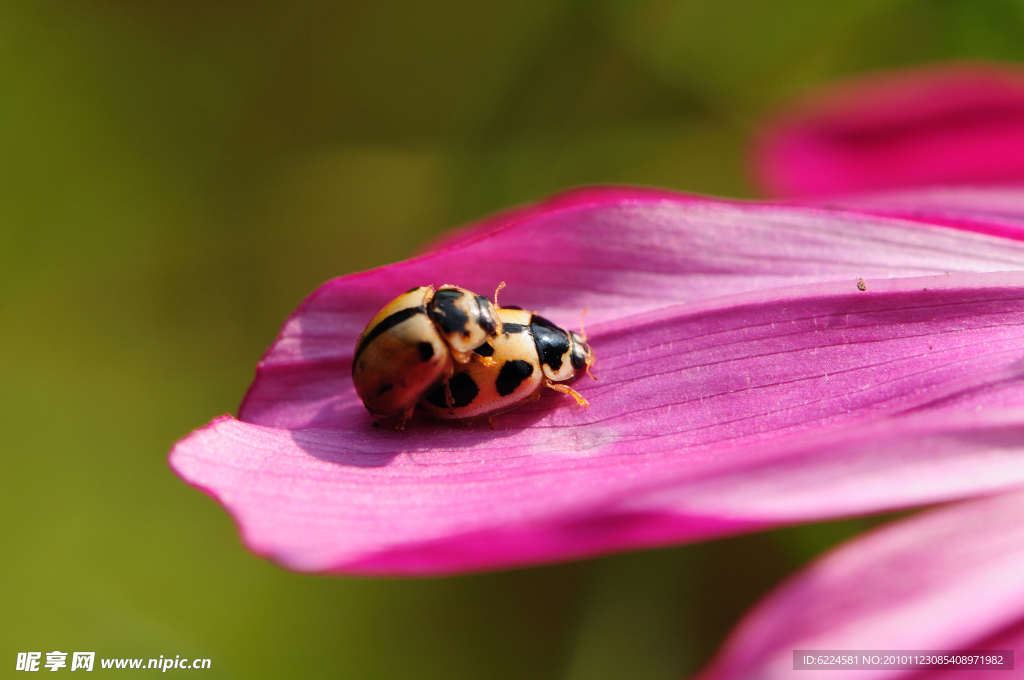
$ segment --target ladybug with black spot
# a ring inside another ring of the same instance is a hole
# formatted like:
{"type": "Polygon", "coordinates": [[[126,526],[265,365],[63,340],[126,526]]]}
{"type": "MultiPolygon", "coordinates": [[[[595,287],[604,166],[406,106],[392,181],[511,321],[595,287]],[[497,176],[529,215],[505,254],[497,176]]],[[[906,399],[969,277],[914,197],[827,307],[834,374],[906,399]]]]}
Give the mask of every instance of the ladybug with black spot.
{"type": "Polygon", "coordinates": [[[492,344],[494,349],[492,364],[474,363],[457,366],[447,385],[440,385],[426,395],[419,405],[425,412],[436,419],[467,422],[499,415],[538,398],[545,387],[571,395],[581,407],[590,406],[584,397],[563,382],[574,380],[578,371],[588,372],[595,358],[583,336],[560,327],[536,313],[516,307],[497,308],[502,330],[492,344]]]}
{"type": "Polygon", "coordinates": [[[574,379],[577,371],[588,371],[595,358],[583,335],[563,329],[535,313],[516,307],[501,308],[487,299],[462,288],[445,285],[435,291],[432,286],[413,288],[391,302],[371,320],[358,339],[353,365],[353,379],[357,392],[371,414],[380,419],[398,417],[397,428],[401,429],[418,404],[430,416],[442,420],[466,422],[495,416],[538,398],[545,386],[570,395],[582,406],[590,405],[578,392],[561,383],[574,379]]]}
{"type": "Polygon", "coordinates": [[[356,391],[371,414],[380,419],[399,417],[399,428],[408,419],[424,394],[452,377],[455,365],[463,365],[475,359],[482,364],[493,363],[485,354],[493,350],[488,343],[498,336],[500,325],[496,309],[488,299],[458,287],[446,285],[436,290],[431,286],[413,288],[390,302],[371,320],[358,339],[353,360],[352,373],[356,391]],[[475,351],[485,346],[484,355],[475,351]]]}

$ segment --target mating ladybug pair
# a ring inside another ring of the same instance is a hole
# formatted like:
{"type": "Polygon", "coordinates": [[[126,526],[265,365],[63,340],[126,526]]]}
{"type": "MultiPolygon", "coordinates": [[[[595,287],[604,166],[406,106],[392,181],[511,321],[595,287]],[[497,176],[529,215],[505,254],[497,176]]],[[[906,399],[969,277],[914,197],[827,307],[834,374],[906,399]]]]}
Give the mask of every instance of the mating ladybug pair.
{"type": "Polygon", "coordinates": [[[353,380],[357,392],[372,415],[380,419],[398,418],[397,426],[400,430],[417,406],[436,419],[467,422],[500,414],[539,398],[545,386],[573,396],[580,406],[590,405],[577,391],[561,383],[574,379],[578,370],[588,372],[595,358],[584,336],[561,328],[537,314],[517,307],[499,307],[484,297],[455,286],[445,285],[436,290],[431,286],[413,288],[389,303],[371,320],[358,339],[353,362],[353,380]]]}

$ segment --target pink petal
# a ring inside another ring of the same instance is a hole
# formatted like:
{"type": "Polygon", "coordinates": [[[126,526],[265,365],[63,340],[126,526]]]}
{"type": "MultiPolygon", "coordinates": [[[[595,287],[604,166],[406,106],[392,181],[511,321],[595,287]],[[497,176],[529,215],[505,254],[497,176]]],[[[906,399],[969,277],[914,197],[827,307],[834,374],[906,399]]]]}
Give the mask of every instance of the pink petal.
{"type": "MultiPolygon", "coordinates": [[[[793,650],[904,650],[1010,649],[1024,642],[1024,507],[1024,495],[1020,492],[932,511],[898,522],[848,543],[829,554],[782,586],[749,612],[707,670],[698,676],[703,680],[726,680],[730,678],[835,678],[836,670],[793,672],[793,650]]],[[[843,678],[910,676],[913,671],[842,671],[843,678]]],[[[990,677],[1007,675],[959,670],[926,676],[947,678],[990,677]]]]}
{"type": "Polygon", "coordinates": [[[1008,187],[934,187],[845,196],[821,200],[819,205],[832,209],[852,210],[874,215],[941,225],[1018,240],[1024,240],[1024,186],[1008,187]]]}
{"type": "Polygon", "coordinates": [[[755,152],[755,167],[761,183],[772,196],[799,197],[947,183],[1002,183],[1024,180],[1024,72],[1015,67],[968,63],[917,68],[857,78],[840,83],[810,97],[765,130],[755,152]]]}
{"type": "MultiPolygon", "coordinates": [[[[611,319],[591,328],[601,381],[576,383],[594,406],[584,412],[554,393],[505,417],[493,432],[482,425],[466,430],[415,420],[402,432],[370,428],[370,419],[339,373],[335,378],[338,394],[302,403],[303,388],[287,381],[274,388],[297,402],[269,414],[295,430],[222,418],[178,443],[170,458],[176,473],[215,496],[234,515],[250,548],[295,569],[360,573],[432,574],[541,562],[741,531],[753,527],[914,505],[1016,486],[1024,482],[1024,272],[868,280],[863,293],[852,280],[743,294],[660,309],[638,317],[611,319]]],[[[377,274],[421,266],[429,258],[330,283],[319,295],[359,283],[377,274]]],[[[273,370],[303,366],[312,381],[323,370],[296,351],[273,370]]],[[[346,315],[343,299],[362,305],[360,294],[335,299],[332,314],[346,315]]],[[[608,319],[624,304],[613,296],[598,312],[608,319]]],[[[316,295],[296,316],[301,321],[318,302],[316,295]]],[[[960,233],[976,246],[987,237],[960,233]]],[[[282,336],[300,348],[304,335],[282,336]]]]}
{"type": "Polygon", "coordinates": [[[257,368],[257,376],[239,411],[240,420],[281,427],[336,427],[362,408],[351,387],[350,362],[356,339],[366,322],[396,293],[417,285],[454,283],[485,294],[506,280],[500,301],[540,311],[557,323],[576,328],[582,308],[589,307],[587,326],[676,304],[744,292],[812,282],[921,275],[946,272],[1024,269],[1024,244],[983,235],[877,217],[801,207],[729,202],[628,189],[600,189],[572,192],[541,205],[499,217],[464,234],[459,245],[379,269],[329,281],[309,297],[289,319],[257,368]]]}
{"type": "MultiPolygon", "coordinates": [[[[664,201],[679,204],[699,204],[708,200],[702,197],[647,187],[597,185],[570,189],[547,197],[539,202],[508,209],[467,226],[448,231],[426,247],[423,252],[432,252],[446,249],[517,224],[544,217],[557,211],[622,204],[649,204],[664,201]]],[[[720,203],[740,203],[736,201],[716,199],[720,203]]]]}

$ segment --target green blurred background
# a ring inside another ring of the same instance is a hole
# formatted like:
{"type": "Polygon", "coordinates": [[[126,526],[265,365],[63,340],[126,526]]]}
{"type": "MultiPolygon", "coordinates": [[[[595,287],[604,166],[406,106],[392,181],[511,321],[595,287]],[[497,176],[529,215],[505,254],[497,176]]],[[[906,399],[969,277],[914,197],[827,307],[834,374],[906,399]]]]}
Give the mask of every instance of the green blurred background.
{"type": "Polygon", "coordinates": [[[701,667],[750,603],[807,559],[873,521],[857,520],[540,568],[462,577],[405,581],[318,577],[288,573],[244,551],[227,513],[171,475],[164,460],[172,442],[215,416],[235,409],[252,376],[253,366],[290,310],[325,279],[402,258],[445,229],[576,184],[622,182],[731,196],[755,195],[745,170],[745,149],[756,123],[781,102],[823,80],[875,68],[966,57],[1024,61],[1024,2],[1005,0],[695,0],[470,2],[465,0],[352,2],[98,1],[5,0],[0,6],[0,497],[0,668],[12,675],[17,651],[95,650],[99,657],[203,656],[213,660],[208,678],[679,678],[701,667]]]}

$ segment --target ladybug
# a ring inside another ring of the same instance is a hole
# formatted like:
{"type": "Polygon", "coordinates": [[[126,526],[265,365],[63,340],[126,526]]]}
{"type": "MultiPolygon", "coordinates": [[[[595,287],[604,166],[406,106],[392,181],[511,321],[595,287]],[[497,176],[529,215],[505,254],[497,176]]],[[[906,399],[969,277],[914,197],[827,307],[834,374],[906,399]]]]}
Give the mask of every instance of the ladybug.
{"type": "Polygon", "coordinates": [[[371,415],[383,419],[399,416],[398,428],[402,427],[424,394],[451,379],[456,365],[466,365],[475,359],[482,365],[494,363],[488,356],[494,349],[489,343],[498,336],[500,325],[496,309],[488,299],[456,286],[445,285],[436,290],[431,286],[413,288],[391,301],[369,322],[357,341],[352,368],[353,382],[358,394],[371,415]]]}
{"type": "Polygon", "coordinates": [[[493,345],[492,363],[474,362],[456,366],[452,378],[425,394],[419,405],[429,415],[440,420],[460,421],[464,423],[505,413],[529,401],[535,401],[546,387],[571,395],[581,407],[590,406],[585,398],[570,387],[560,383],[573,380],[578,370],[588,372],[594,360],[594,355],[584,336],[560,327],[536,313],[512,306],[497,308],[502,330],[493,345]]]}
{"type": "Polygon", "coordinates": [[[359,337],[353,361],[353,382],[370,415],[383,419],[398,417],[397,429],[401,429],[417,405],[435,419],[464,422],[493,417],[539,397],[545,386],[573,396],[581,407],[590,404],[573,389],[560,383],[574,379],[578,370],[588,372],[595,359],[584,335],[563,329],[535,313],[516,307],[497,307],[497,291],[494,303],[461,287],[445,285],[436,290],[431,286],[413,288],[392,301],[372,319],[359,337]]]}

